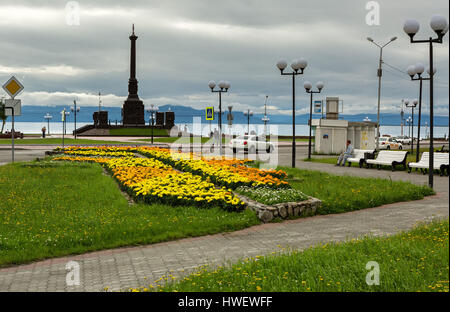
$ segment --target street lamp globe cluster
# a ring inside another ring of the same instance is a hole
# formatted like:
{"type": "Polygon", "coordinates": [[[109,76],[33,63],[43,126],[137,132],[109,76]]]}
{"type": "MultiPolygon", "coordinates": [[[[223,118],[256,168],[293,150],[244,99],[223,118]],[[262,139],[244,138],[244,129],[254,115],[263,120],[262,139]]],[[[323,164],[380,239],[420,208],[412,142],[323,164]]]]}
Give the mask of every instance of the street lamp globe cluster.
{"type": "MultiPolygon", "coordinates": [[[[449,26],[446,18],[441,15],[432,15],[430,22],[430,28],[436,33],[437,38],[430,37],[427,39],[422,39],[420,40],[414,39],[420,28],[420,23],[416,20],[412,19],[408,19],[404,22],[403,29],[406,34],[410,37],[410,43],[424,43],[429,45],[429,65],[427,71],[429,75],[429,79],[420,79],[423,72],[423,66],[417,65],[408,67],[407,71],[412,80],[420,80],[420,84],[424,80],[429,80],[430,84],[430,90],[429,94],[430,98],[430,108],[429,112],[430,120],[430,133],[429,156],[429,166],[428,170],[429,174],[429,186],[433,188],[434,148],[433,126],[434,116],[434,75],[436,70],[433,64],[433,44],[436,43],[443,44],[443,38],[448,31],[449,26]],[[418,78],[413,78],[416,74],[418,78]]],[[[419,99],[419,112],[421,105],[421,96],[419,99]]]]}
{"type": "Polygon", "coordinates": [[[222,99],[222,93],[227,93],[231,85],[229,81],[227,81],[223,80],[219,81],[217,90],[215,89],[216,85],[216,83],[214,80],[210,80],[208,84],[209,87],[213,93],[219,93],[219,116],[218,120],[219,132],[219,152],[221,156],[223,152],[222,149],[222,99]]]}
{"type": "Polygon", "coordinates": [[[151,104],[150,108],[146,109],[146,111],[150,114],[151,122],[151,144],[155,143],[154,142],[154,127],[155,113],[158,112],[159,108],[159,107],[153,104],[151,104]]]}
{"type": "Polygon", "coordinates": [[[74,99],[74,107],[73,105],[70,109],[70,111],[74,113],[74,137],[76,140],[77,136],[77,125],[76,127],[77,121],[77,114],[80,110],[79,106],[78,108],[76,102],[74,99]]]}
{"type": "Polygon", "coordinates": [[[50,120],[54,117],[48,113],[46,113],[46,116],[45,114],[44,119],[46,119],[48,124],[47,127],[48,127],[47,132],[48,135],[50,135],[50,125],[49,127],[50,120]]]}
{"type": "Polygon", "coordinates": [[[296,150],[295,135],[295,76],[304,73],[304,70],[307,66],[307,62],[303,57],[298,59],[294,59],[291,63],[292,72],[286,73],[285,70],[287,67],[287,61],[283,59],[279,60],[276,64],[277,68],[281,71],[281,75],[285,75],[292,76],[292,132],[293,130],[292,137],[292,167],[295,167],[296,150]]]}
{"type": "MultiPolygon", "coordinates": [[[[304,70],[307,66],[307,61],[303,58],[299,58],[301,59],[294,59],[291,63],[291,67],[294,71],[296,74],[299,70],[302,75],[304,70]]],[[[279,70],[283,73],[287,66],[287,61],[283,59],[282,59],[277,62],[277,66],[279,70]]]]}
{"type": "Polygon", "coordinates": [[[324,83],[320,81],[316,83],[316,85],[317,91],[311,90],[312,86],[311,82],[307,81],[304,82],[304,87],[306,91],[306,92],[310,94],[310,104],[309,125],[309,132],[308,153],[308,159],[311,159],[312,136],[312,110],[313,94],[316,93],[320,93],[324,87],[324,83]]]}

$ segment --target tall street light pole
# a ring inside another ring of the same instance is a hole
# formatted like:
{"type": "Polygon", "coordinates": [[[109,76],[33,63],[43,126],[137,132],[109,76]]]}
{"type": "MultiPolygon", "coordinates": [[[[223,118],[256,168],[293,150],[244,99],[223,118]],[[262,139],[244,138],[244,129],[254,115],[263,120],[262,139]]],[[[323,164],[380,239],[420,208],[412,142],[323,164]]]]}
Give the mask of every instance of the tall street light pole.
{"type": "MultiPolygon", "coordinates": [[[[417,65],[412,65],[407,68],[407,72],[409,76],[410,76],[412,81],[414,81],[418,80],[419,82],[419,98],[418,127],[418,133],[417,138],[418,138],[416,154],[416,162],[420,161],[419,160],[420,137],[421,118],[422,98],[422,91],[423,81],[426,80],[430,80],[430,77],[423,77],[422,74],[424,71],[424,65],[420,63],[415,64],[417,65]],[[417,78],[414,77],[417,75],[417,78]]],[[[430,69],[428,67],[427,72],[430,73],[430,69]]]]}
{"type": "Polygon", "coordinates": [[[250,135],[249,124],[250,126],[250,117],[253,116],[253,111],[252,111],[248,109],[247,111],[244,111],[244,116],[247,116],[247,121],[248,127],[247,134],[250,135]]]}
{"type": "Polygon", "coordinates": [[[50,129],[49,124],[50,120],[54,117],[52,116],[48,113],[44,116],[44,119],[46,119],[48,124],[48,128],[47,132],[49,136],[50,134],[50,129]]]}
{"type": "Polygon", "coordinates": [[[312,137],[312,110],[313,94],[316,93],[320,93],[324,86],[323,82],[320,81],[316,83],[317,91],[310,90],[312,89],[312,85],[309,81],[305,81],[307,82],[304,82],[304,87],[306,91],[306,92],[310,94],[310,106],[309,127],[309,133],[308,154],[308,159],[311,159],[311,155],[312,137]]]}
{"type": "Polygon", "coordinates": [[[408,99],[405,103],[406,107],[411,108],[411,117],[410,121],[411,125],[411,155],[415,154],[414,153],[414,109],[417,105],[418,101],[416,100],[414,100],[411,102],[410,103],[408,99]]]}
{"type": "Polygon", "coordinates": [[[76,128],[77,120],[77,114],[80,110],[79,106],[78,108],[76,102],[74,99],[74,105],[75,106],[71,107],[71,112],[75,113],[74,114],[74,138],[77,139],[77,126],[76,128]]]}
{"type": "Polygon", "coordinates": [[[377,73],[378,79],[378,93],[377,114],[377,133],[376,146],[376,150],[379,150],[380,125],[380,112],[381,92],[381,85],[382,69],[382,65],[383,61],[382,58],[383,48],[387,46],[390,43],[397,39],[397,37],[392,37],[388,42],[383,45],[380,45],[374,42],[373,38],[368,37],[367,40],[375,45],[380,49],[379,56],[379,65],[377,73]]]}
{"type": "Polygon", "coordinates": [[[154,142],[154,120],[155,116],[154,116],[157,111],[158,113],[159,107],[154,105],[155,104],[151,104],[150,108],[147,109],[147,111],[150,115],[151,125],[151,143],[153,146],[154,142]]]}
{"type": "Polygon", "coordinates": [[[270,119],[267,115],[267,105],[268,95],[265,96],[264,111],[264,116],[262,118],[263,124],[264,122],[264,136],[267,136],[267,124],[270,120],[270,119]]]}
{"type": "Polygon", "coordinates": [[[211,92],[215,92],[219,93],[219,116],[218,120],[219,132],[219,143],[220,155],[224,154],[223,153],[222,148],[222,102],[221,97],[222,99],[222,93],[227,93],[229,88],[230,88],[230,82],[228,81],[220,81],[218,85],[219,89],[215,90],[213,89],[217,86],[216,85],[215,81],[210,81],[208,85],[210,86],[211,92]]]}
{"type": "Polygon", "coordinates": [[[434,172],[433,173],[434,165],[434,141],[433,134],[434,130],[433,124],[434,114],[433,110],[434,90],[433,83],[435,70],[433,63],[433,43],[443,43],[443,38],[448,30],[448,24],[446,18],[440,15],[433,15],[430,22],[430,25],[437,35],[437,38],[428,37],[428,39],[420,40],[413,40],[420,27],[418,20],[410,19],[406,20],[404,24],[403,29],[410,38],[410,43],[425,43],[429,45],[429,57],[430,79],[430,135],[429,158],[429,187],[433,188],[434,172]]]}
{"type": "Polygon", "coordinates": [[[287,75],[292,76],[292,168],[295,168],[296,149],[295,134],[295,75],[303,74],[304,70],[307,66],[307,61],[302,58],[298,59],[292,61],[291,66],[294,72],[286,73],[284,71],[287,66],[287,62],[284,60],[279,60],[276,65],[280,71],[282,75],[287,75]]]}

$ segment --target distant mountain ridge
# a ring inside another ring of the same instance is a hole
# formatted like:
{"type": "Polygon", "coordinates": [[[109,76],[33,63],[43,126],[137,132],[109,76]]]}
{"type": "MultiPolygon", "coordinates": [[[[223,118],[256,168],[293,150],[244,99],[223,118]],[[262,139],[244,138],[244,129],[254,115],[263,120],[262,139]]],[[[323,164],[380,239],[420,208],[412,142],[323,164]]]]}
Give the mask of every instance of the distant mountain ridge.
{"type": "MultiPolygon", "coordinates": [[[[14,118],[18,122],[40,122],[45,121],[44,116],[48,113],[53,116],[52,122],[61,121],[61,112],[65,106],[22,106],[22,107],[22,116],[14,118]]],[[[205,114],[204,110],[195,109],[190,107],[170,105],[164,105],[159,107],[159,111],[163,112],[170,110],[175,112],[175,123],[192,123],[192,117],[201,117],[202,123],[210,123],[205,118],[205,114]]],[[[82,106],[79,113],[77,113],[77,122],[92,122],[92,114],[99,109],[93,106],[82,106]]],[[[400,125],[400,113],[396,114],[380,114],[380,121],[381,125],[390,126],[395,126],[400,125]]],[[[350,121],[362,121],[367,117],[372,121],[376,121],[378,115],[374,114],[357,114],[353,115],[343,114],[339,118],[350,121]]],[[[292,119],[291,115],[280,115],[269,114],[270,124],[292,124],[292,119]]],[[[102,107],[102,110],[107,110],[109,114],[109,118],[112,124],[121,120],[121,107],[102,107]]],[[[234,117],[233,124],[247,124],[247,118],[243,113],[234,111],[233,114],[234,117]]],[[[449,116],[435,116],[434,121],[435,126],[440,126],[444,127],[449,125],[449,116]]],[[[296,115],[296,124],[308,124],[309,114],[296,115]]],[[[255,114],[250,119],[250,123],[255,124],[263,124],[262,120],[263,114],[255,114]]],[[[422,115],[422,124],[429,123],[429,115],[422,115]]],[[[227,110],[223,115],[223,124],[227,124],[227,110]]],[[[313,114],[313,118],[320,118],[321,114],[313,114]]],[[[73,113],[71,113],[68,120],[73,122],[73,113]]],[[[414,117],[414,124],[417,125],[417,113],[414,117]]],[[[148,122],[150,114],[146,113],[146,121],[148,122]]],[[[409,112],[405,112],[405,119],[409,116],[409,112]]],[[[214,122],[217,122],[217,117],[214,122]]]]}

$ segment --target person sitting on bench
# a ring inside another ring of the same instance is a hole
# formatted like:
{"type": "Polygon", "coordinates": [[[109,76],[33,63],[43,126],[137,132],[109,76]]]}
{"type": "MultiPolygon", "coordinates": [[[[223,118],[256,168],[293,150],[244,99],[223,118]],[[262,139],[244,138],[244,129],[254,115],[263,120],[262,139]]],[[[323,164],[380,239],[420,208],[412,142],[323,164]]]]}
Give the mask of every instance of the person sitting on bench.
{"type": "Polygon", "coordinates": [[[350,140],[347,140],[347,148],[345,152],[340,154],[340,155],[338,158],[338,160],[336,166],[340,166],[343,161],[342,167],[343,166],[345,166],[347,159],[353,156],[353,154],[354,150],[350,140]]]}

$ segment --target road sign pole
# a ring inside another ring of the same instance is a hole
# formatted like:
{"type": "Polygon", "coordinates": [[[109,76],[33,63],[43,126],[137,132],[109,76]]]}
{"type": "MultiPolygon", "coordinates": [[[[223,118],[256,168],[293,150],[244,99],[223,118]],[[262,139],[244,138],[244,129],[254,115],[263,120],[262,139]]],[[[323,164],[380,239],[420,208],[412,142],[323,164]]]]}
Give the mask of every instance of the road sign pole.
{"type": "Polygon", "coordinates": [[[7,109],[11,109],[12,111],[12,127],[11,131],[12,137],[12,163],[14,163],[15,159],[15,153],[14,136],[14,116],[15,112],[14,111],[14,107],[5,107],[5,111],[7,109]]]}
{"type": "MultiPolygon", "coordinates": [[[[64,150],[64,139],[65,125],[65,120],[63,120],[63,124],[62,135],[62,146],[64,150]]],[[[65,112],[64,113],[65,115],[65,112]]]]}
{"type": "Polygon", "coordinates": [[[14,127],[14,110],[13,108],[12,121],[12,131],[11,129],[12,135],[12,163],[14,163],[14,147],[15,149],[14,142],[14,138],[15,134],[14,127]]]}

